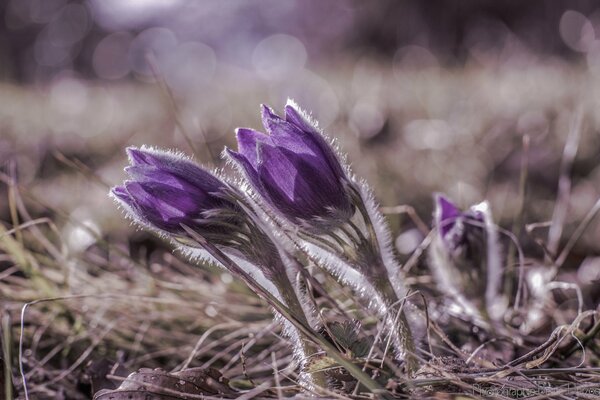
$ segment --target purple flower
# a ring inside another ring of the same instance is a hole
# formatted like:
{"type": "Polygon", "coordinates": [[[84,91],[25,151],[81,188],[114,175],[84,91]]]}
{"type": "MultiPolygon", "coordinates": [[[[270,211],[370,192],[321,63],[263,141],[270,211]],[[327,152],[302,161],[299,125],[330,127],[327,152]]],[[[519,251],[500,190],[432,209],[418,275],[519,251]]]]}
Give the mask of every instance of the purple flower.
{"type": "Polygon", "coordinates": [[[226,232],[228,226],[235,223],[235,216],[239,207],[222,195],[228,186],[213,175],[186,158],[169,152],[144,148],[129,147],[127,151],[131,165],[125,169],[130,177],[122,186],[113,187],[111,194],[124,206],[133,218],[147,225],[172,234],[182,234],[184,231],[180,224],[184,224],[207,236],[216,236],[226,232]]]}
{"type": "Polygon", "coordinates": [[[285,119],[278,116],[267,106],[262,105],[262,121],[267,134],[250,129],[243,128],[237,129],[238,153],[227,149],[228,153],[241,167],[255,191],[286,218],[291,221],[305,226],[320,229],[331,227],[350,218],[354,212],[354,208],[348,195],[346,186],[348,179],[334,151],[312,123],[293,105],[288,104],[285,108],[285,119]]]}
{"type": "Polygon", "coordinates": [[[457,252],[466,246],[472,244],[471,238],[475,233],[475,236],[482,236],[483,226],[484,219],[482,213],[472,207],[472,208],[465,212],[461,211],[455,204],[442,194],[435,194],[435,223],[442,242],[451,253],[457,252]]]}

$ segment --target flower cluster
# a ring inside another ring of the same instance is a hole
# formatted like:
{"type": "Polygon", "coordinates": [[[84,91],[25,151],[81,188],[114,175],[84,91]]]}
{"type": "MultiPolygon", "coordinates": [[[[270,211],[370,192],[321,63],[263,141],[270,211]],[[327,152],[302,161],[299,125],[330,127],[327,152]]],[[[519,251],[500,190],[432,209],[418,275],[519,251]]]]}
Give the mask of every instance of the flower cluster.
{"type": "MultiPolygon", "coordinates": [[[[302,261],[315,263],[327,270],[342,283],[350,285],[377,313],[396,351],[397,357],[410,375],[417,369],[417,352],[409,319],[406,313],[407,295],[399,267],[392,253],[389,233],[366,185],[356,180],[330,143],[311,119],[294,104],[288,103],[283,119],[267,106],[262,106],[262,117],[265,133],[245,128],[237,129],[237,151],[227,149],[224,155],[237,166],[247,184],[241,185],[208,171],[180,154],[145,147],[128,149],[130,166],[125,169],[130,179],[111,190],[112,195],[136,223],[173,241],[175,245],[193,258],[206,260],[220,264],[245,281],[254,291],[270,300],[277,313],[281,315],[288,335],[297,346],[296,352],[300,360],[307,360],[311,350],[309,339],[326,347],[326,342],[320,341],[314,321],[314,304],[309,304],[293,278],[303,266],[302,261]]],[[[308,379],[313,386],[327,385],[320,373],[312,373],[308,379]]],[[[360,380],[362,372],[350,363],[345,367],[360,380]]]]}
{"type": "MultiPolygon", "coordinates": [[[[288,307],[302,323],[308,324],[312,317],[306,314],[300,295],[292,283],[295,266],[283,250],[271,238],[258,217],[244,201],[244,196],[238,189],[179,154],[144,147],[127,149],[130,165],[125,169],[130,178],[123,185],[112,188],[111,194],[126,211],[128,216],[140,225],[155,231],[160,235],[173,240],[181,250],[193,257],[212,261],[227,267],[234,274],[265,290],[288,307]],[[232,263],[225,265],[205,248],[209,243],[232,263]]],[[[287,334],[302,344],[295,350],[299,359],[304,360],[313,351],[300,341],[300,335],[291,325],[286,324],[287,334]]]]}

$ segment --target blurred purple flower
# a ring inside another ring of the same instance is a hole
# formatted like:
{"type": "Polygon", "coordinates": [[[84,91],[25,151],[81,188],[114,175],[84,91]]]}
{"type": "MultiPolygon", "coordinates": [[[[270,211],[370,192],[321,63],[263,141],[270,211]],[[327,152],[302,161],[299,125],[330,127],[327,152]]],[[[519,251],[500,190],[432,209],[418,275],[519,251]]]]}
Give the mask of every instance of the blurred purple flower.
{"type": "Polygon", "coordinates": [[[129,212],[130,216],[147,225],[172,234],[183,234],[182,223],[207,236],[224,233],[227,225],[233,223],[238,206],[224,197],[223,193],[228,187],[217,178],[194,163],[181,156],[169,152],[144,148],[129,147],[127,151],[130,163],[126,170],[130,177],[122,186],[113,187],[111,193],[129,212]]]}
{"type": "Polygon", "coordinates": [[[285,106],[285,119],[278,116],[267,106],[262,105],[262,121],[267,134],[250,129],[242,128],[237,129],[238,153],[227,149],[228,154],[240,165],[254,189],[261,196],[274,208],[290,221],[301,224],[307,228],[320,229],[331,227],[347,220],[353,215],[354,209],[346,188],[347,177],[334,151],[317,129],[293,103],[285,106]]]}
{"type": "Polygon", "coordinates": [[[455,204],[442,194],[435,194],[435,220],[434,222],[443,243],[451,253],[457,252],[463,247],[469,244],[470,232],[481,231],[484,221],[483,216],[480,211],[475,210],[472,208],[464,212],[459,209],[455,204]]]}

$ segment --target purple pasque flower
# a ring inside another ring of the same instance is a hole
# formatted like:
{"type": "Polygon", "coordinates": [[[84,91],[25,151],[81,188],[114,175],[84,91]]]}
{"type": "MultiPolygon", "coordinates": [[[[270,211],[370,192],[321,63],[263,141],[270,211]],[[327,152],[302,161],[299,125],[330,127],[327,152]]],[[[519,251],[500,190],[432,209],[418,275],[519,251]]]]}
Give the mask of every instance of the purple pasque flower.
{"type": "Polygon", "coordinates": [[[494,224],[489,203],[485,201],[474,205],[465,211],[460,211],[447,197],[437,193],[436,198],[435,223],[438,233],[437,241],[440,245],[431,247],[438,250],[431,253],[439,255],[430,265],[435,268],[438,284],[453,297],[462,297],[461,304],[469,309],[469,303],[475,304],[478,309],[487,311],[483,319],[490,318],[495,321],[503,317],[508,302],[501,292],[503,273],[503,265],[497,228],[494,224]]]}
{"type": "Polygon", "coordinates": [[[439,193],[435,195],[435,202],[434,223],[438,230],[439,237],[444,245],[450,253],[455,253],[459,252],[465,247],[473,244],[473,236],[483,236],[483,227],[484,219],[483,214],[475,207],[471,207],[468,211],[462,212],[451,200],[439,193]]]}
{"type": "Polygon", "coordinates": [[[133,218],[143,224],[170,234],[184,235],[183,223],[209,239],[219,238],[225,234],[229,227],[237,225],[236,216],[240,211],[236,203],[223,195],[230,188],[216,177],[185,157],[166,151],[152,149],[145,147],[140,148],[128,147],[127,152],[131,164],[125,169],[130,178],[121,186],[114,187],[111,191],[112,196],[121,203],[133,218]]]}
{"type": "Polygon", "coordinates": [[[253,188],[262,198],[287,219],[308,229],[326,229],[350,219],[354,213],[354,207],[348,194],[347,187],[349,180],[334,151],[317,129],[294,104],[289,103],[285,108],[285,119],[277,115],[267,106],[262,105],[262,120],[266,133],[244,128],[237,129],[238,153],[227,149],[227,153],[234,159],[244,172],[253,188]]]}

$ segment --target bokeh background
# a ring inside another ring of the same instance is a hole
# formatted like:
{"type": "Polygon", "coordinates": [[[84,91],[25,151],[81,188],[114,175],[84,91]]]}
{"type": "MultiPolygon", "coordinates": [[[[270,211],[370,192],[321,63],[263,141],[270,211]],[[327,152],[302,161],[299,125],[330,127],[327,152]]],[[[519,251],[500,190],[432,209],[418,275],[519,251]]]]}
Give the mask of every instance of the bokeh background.
{"type": "MultiPolygon", "coordinates": [[[[267,103],[280,112],[289,97],[313,114],[327,134],[336,138],[356,173],[370,182],[382,206],[410,205],[427,225],[431,218],[433,192],[445,192],[463,207],[488,198],[498,223],[510,230],[514,220],[527,224],[549,221],[554,216],[561,167],[568,177],[563,239],[567,238],[600,196],[600,5],[595,1],[505,1],[483,0],[432,1],[210,0],[4,0],[0,5],[0,167],[4,184],[0,185],[0,219],[7,230],[17,223],[47,216],[52,222],[53,242],[64,258],[48,277],[56,286],[21,281],[11,255],[0,259],[0,279],[8,307],[16,314],[22,302],[45,296],[99,292],[110,289],[143,294],[181,291],[223,293],[232,277],[219,279],[207,275],[188,287],[185,276],[191,274],[158,240],[129,226],[107,196],[108,188],[124,179],[125,146],[143,144],[180,149],[208,167],[226,167],[219,156],[224,146],[235,146],[234,129],[240,125],[260,129],[259,104],[267,103]],[[161,286],[165,265],[178,262],[177,284],[161,286]],[[139,262],[134,273],[129,259],[114,259],[104,244],[108,243],[139,262]],[[577,152],[564,163],[564,148],[569,139],[577,152]],[[13,213],[17,197],[23,208],[13,213]],[[526,186],[520,186],[520,177],[527,175],[526,186]]],[[[567,262],[581,281],[597,280],[600,267],[600,226],[593,221],[567,262]]],[[[400,257],[408,256],[423,239],[413,220],[401,214],[389,216],[400,257]]],[[[516,231],[529,255],[543,254],[532,238],[548,236],[544,226],[529,237],[521,227],[516,231]]],[[[208,328],[226,312],[215,304],[202,308],[208,328]]],[[[131,315],[130,336],[137,338],[139,325],[131,315]]],[[[70,311],[80,319],[92,306],[70,311]]],[[[180,336],[177,343],[194,343],[195,336],[180,336]]],[[[170,316],[155,312],[153,321],[169,320],[170,316]]],[[[57,334],[69,337],[69,322],[57,334]]]]}
{"type": "Polygon", "coordinates": [[[219,154],[224,145],[232,145],[235,126],[259,127],[258,104],[267,103],[279,111],[290,97],[312,113],[327,133],[338,138],[358,174],[370,180],[384,205],[411,203],[427,215],[431,191],[445,191],[463,205],[489,197],[499,217],[510,216],[515,207],[523,134],[531,137],[530,155],[531,219],[546,219],[554,197],[562,149],[577,107],[583,107],[585,125],[574,173],[590,178],[576,182],[572,217],[577,218],[591,206],[598,194],[594,169],[598,147],[596,107],[600,64],[600,9],[594,1],[501,1],[379,1],[266,1],[96,0],[9,0],[0,5],[0,98],[1,160],[13,160],[19,171],[19,180],[57,206],[92,214],[100,226],[116,214],[94,182],[76,177],[56,161],[56,152],[76,157],[112,185],[122,179],[123,147],[129,144],[146,144],[179,148],[209,165],[221,165],[219,154]]]}

